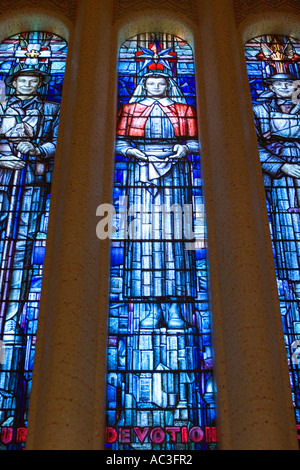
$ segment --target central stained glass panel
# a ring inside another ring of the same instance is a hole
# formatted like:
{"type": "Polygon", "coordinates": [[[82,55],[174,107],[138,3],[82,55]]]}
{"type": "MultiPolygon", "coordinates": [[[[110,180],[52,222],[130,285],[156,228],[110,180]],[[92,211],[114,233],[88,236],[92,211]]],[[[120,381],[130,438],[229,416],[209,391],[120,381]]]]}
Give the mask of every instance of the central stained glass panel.
{"type": "Polygon", "coordinates": [[[209,302],[207,250],[205,216],[201,171],[201,160],[196,111],[195,77],[193,51],[186,42],[169,34],[145,33],[127,40],[120,48],[118,66],[118,114],[115,153],[114,207],[111,225],[111,267],[107,387],[107,421],[106,446],[111,449],[173,450],[216,449],[215,409],[211,315],[209,302]]]}

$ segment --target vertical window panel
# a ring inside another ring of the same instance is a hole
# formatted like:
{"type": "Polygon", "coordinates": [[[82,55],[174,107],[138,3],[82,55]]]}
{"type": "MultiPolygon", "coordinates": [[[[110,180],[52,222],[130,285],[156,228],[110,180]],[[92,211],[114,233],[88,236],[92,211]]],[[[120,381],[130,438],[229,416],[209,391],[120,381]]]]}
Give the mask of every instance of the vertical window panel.
{"type": "Polygon", "coordinates": [[[16,450],[24,448],[26,440],[26,433],[38,318],[50,201],[51,185],[58,130],[60,107],[67,51],[67,44],[63,39],[46,32],[24,32],[10,37],[0,45],[0,305],[0,449],[16,450]]]}
{"type": "Polygon", "coordinates": [[[115,173],[111,227],[111,268],[107,386],[107,449],[214,449],[216,445],[216,434],[213,368],[212,329],[208,290],[208,271],[205,217],[195,95],[195,76],[193,54],[188,44],[180,38],[164,33],[144,33],[127,40],[120,49],[118,67],[118,116],[115,159],[115,173]]]}
{"type": "Polygon", "coordinates": [[[300,429],[300,316],[300,160],[300,81],[300,40],[293,38],[276,35],[268,35],[255,38],[245,44],[245,51],[248,75],[253,103],[253,108],[266,195],[266,199],[273,250],[286,352],[289,366],[291,387],[297,426],[300,429]]]}

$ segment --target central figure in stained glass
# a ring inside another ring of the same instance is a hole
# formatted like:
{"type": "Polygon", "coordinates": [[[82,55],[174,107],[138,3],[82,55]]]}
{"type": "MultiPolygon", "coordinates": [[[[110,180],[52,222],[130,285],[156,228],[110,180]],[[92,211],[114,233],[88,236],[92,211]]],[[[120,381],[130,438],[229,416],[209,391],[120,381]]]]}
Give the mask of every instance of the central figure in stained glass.
{"type": "Polygon", "coordinates": [[[194,66],[192,50],[186,42],[179,38],[165,33],[143,33],[126,41],[120,50],[118,82],[119,86],[119,101],[117,125],[115,175],[113,198],[115,207],[115,231],[112,237],[107,394],[107,446],[116,449],[203,449],[215,445],[205,427],[214,426],[211,329],[207,287],[207,272],[204,203],[201,175],[200,152],[197,131],[194,66]]]}
{"type": "Polygon", "coordinates": [[[185,207],[192,204],[191,183],[191,173],[186,156],[191,153],[198,153],[197,128],[195,112],[192,106],[185,103],[174,81],[166,74],[156,71],[144,75],[139,84],[130,103],[123,106],[119,112],[117,152],[131,158],[128,173],[128,205],[141,212],[140,217],[125,246],[124,293],[126,297],[150,300],[147,316],[141,321],[140,328],[151,328],[165,325],[169,328],[183,328],[185,321],[180,310],[180,301],[190,298],[195,298],[195,262],[193,252],[186,249],[186,233],[182,231],[185,207]]]}

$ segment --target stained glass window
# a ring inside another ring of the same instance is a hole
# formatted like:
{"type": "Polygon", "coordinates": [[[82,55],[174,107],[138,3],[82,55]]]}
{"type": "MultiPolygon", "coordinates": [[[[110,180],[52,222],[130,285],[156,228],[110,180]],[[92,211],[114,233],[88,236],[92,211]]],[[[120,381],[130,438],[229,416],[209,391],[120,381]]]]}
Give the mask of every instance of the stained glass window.
{"type": "Polygon", "coordinates": [[[186,42],[169,34],[147,33],[132,37],[120,47],[118,66],[118,116],[115,159],[115,173],[113,197],[114,207],[110,219],[104,217],[98,227],[98,236],[102,236],[102,226],[109,221],[111,242],[111,267],[107,391],[107,423],[106,444],[109,449],[161,450],[168,449],[212,449],[216,447],[216,439],[211,315],[209,306],[207,248],[200,151],[196,113],[194,63],[192,50],[186,42]]]}
{"type": "Polygon", "coordinates": [[[11,36],[0,45],[0,264],[0,408],[0,449],[16,450],[25,447],[29,400],[31,387],[38,317],[50,200],[51,185],[58,130],[60,104],[62,92],[67,50],[67,43],[55,35],[42,32],[27,32],[11,36]]]}
{"type": "Polygon", "coordinates": [[[300,98],[300,41],[293,38],[275,35],[256,37],[245,45],[246,62],[253,103],[254,116],[266,193],[266,198],[273,249],[284,336],[290,374],[290,378],[297,425],[300,432],[300,268],[300,98]]]}

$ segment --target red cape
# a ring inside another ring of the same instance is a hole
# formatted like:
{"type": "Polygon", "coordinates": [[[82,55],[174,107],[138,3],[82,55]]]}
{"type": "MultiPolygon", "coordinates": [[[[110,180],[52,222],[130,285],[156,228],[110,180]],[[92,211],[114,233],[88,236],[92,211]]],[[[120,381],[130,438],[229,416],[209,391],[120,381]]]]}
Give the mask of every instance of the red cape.
{"type": "MultiPolygon", "coordinates": [[[[125,104],[121,107],[118,114],[117,135],[127,137],[144,137],[144,131],[146,122],[153,108],[154,102],[151,106],[147,106],[137,102],[138,103],[125,104]]],[[[159,105],[163,111],[168,117],[173,125],[175,136],[180,137],[197,138],[197,129],[196,114],[194,108],[190,105],[178,103],[174,103],[168,106],[159,105]]]]}

